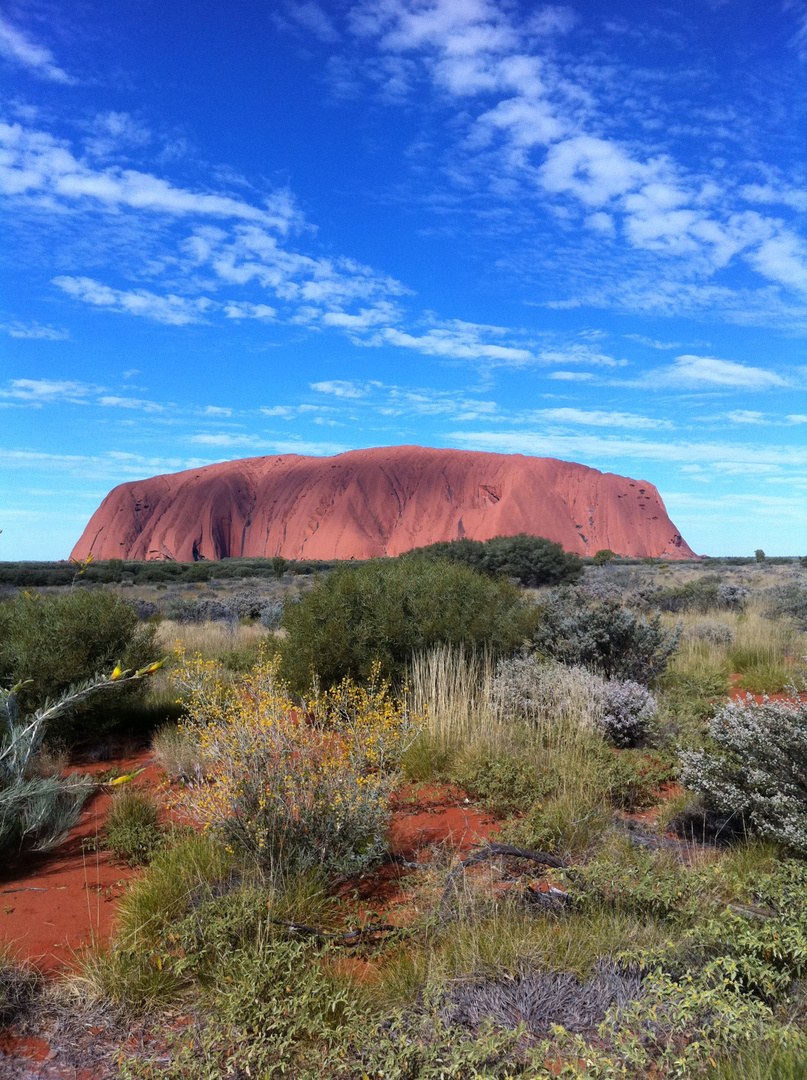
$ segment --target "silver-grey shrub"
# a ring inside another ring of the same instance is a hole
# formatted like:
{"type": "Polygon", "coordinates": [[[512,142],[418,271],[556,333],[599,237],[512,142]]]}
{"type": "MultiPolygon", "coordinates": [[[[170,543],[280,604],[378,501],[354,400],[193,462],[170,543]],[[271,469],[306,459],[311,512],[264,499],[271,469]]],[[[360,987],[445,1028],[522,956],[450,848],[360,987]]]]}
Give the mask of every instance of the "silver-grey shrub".
{"type": "Polygon", "coordinates": [[[712,748],[681,752],[682,784],[700,795],[709,808],[740,817],[750,832],[783,843],[802,855],[807,855],[807,701],[775,701],[765,698],[759,704],[750,696],[743,700],[726,704],[716,714],[710,725],[712,748]]]}
{"type": "Polygon", "coordinates": [[[604,687],[604,700],[600,728],[613,744],[622,748],[634,747],[647,732],[648,725],[657,712],[657,699],[646,687],[632,680],[607,682],[604,687]]]}
{"type": "Polygon", "coordinates": [[[618,747],[633,746],[643,736],[658,707],[654,695],[640,684],[630,680],[609,682],[597,674],[579,666],[568,666],[530,653],[500,661],[488,689],[491,704],[500,716],[518,718],[537,723],[570,723],[576,726],[598,730],[618,747]]]}
{"type": "Polygon", "coordinates": [[[527,654],[500,661],[488,689],[491,704],[500,715],[538,722],[544,721],[552,723],[568,721],[584,727],[598,727],[601,718],[604,698],[604,679],[582,667],[569,666],[553,661],[548,661],[535,654],[527,654]]]}
{"type": "Polygon", "coordinates": [[[734,630],[723,622],[707,620],[695,624],[686,629],[683,636],[686,641],[704,641],[716,645],[730,646],[734,640],[734,630]]]}

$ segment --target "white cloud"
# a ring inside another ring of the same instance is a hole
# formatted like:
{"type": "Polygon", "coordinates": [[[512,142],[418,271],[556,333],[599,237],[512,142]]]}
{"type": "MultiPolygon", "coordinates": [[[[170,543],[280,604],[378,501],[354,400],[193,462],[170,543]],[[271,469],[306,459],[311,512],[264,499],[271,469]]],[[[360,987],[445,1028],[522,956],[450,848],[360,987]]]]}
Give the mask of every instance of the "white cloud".
{"type": "Polygon", "coordinates": [[[213,417],[229,417],[233,414],[231,408],[209,405],[203,409],[203,415],[213,417]]]}
{"type": "Polygon", "coordinates": [[[135,398],[105,395],[99,399],[99,404],[105,407],[116,407],[120,408],[141,410],[149,412],[159,412],[164,411],[164,406],[148,400],[135,398]]]}
{"type": "Polygon", "coordinates": [[[681,347],[681,343],[677,342],[664,342],[638,334],[624,334],[625,338],[654,349],[664,351],[677,349],[681,347]]]}
{"type": "Polygon", "coordinates": [[[554,422],[576,424],[599,427],[621,427],[635,429],[670,429],[674,426],[668,421],[624,412],[601,410],[588,410],[571,407],[559,407],[536,411],[532,416],[554,422]]]}
{"type": "Polygon", "coordinates": [[[449,437],[465,448],[560,457],[569,460],[591,462],[611,462],[628,459],[666,463],[673,462],[687,466],[706,465],[725,474],[747,475],[756,471],[771,472],[781,468],[802,468],[807,465],[807,447],[669,441],[655,442],[639,439],[608,437],[591,434],[571,435],[517,431],[454,431],[449,437]]]}
{"type": "Polygon", "coordinates": [[[0,396],[11,399],[32,404],[48,404],[61,401],[85,404],[98,388],[77,381],[40,379],[16,379],[9,382],[6,389],[0,390],[0,396]]]}
{"type": "Polygon", "coordinates": [[[223,194],[194,191],[179,187],[153,174],[111,166],[104,169],[95,169],[75,157],[64,140],[58,140],[46,132],[27,129],[18,124],[0,123],[0,192],[10,196],[38,194],[50,198],[55,205],[85,201],[110,208],[128,207],[137,210],[180,216],[197,216],[251,221],[285,234],[302,222],[287,192],[277,192],[264,199],[264,206],[260,207],[223,194]]]}
{"type": "Polygon", "coordinates": [[[677,357],[673,365],[648,373],[644,381],[648,387],[672,387],[682,389],[713,389],[722,388],[760,390],[788,386],[787,382],[779,375],[768,370],[711,357],[704,357],[693,355],[684,355],[677,357]]]}
{"type": "Polygon", "coordinates": [[[588,206],[601,207],[618,195],[623,195],[632,190],[644,179],[649,179],[654,170],[634,160],[614,143],[587,135],[578,135],[550,147],[540,173],[541,184],[550,193],[571,193],[588,206]]]}
{"type": "Polygon", "coordinates": [[[746,254],[746,260],[767,278],[793,288],[799,291],[807,293],[807,248],[801,239],[784,230],[780,230],[777,235],[763,241],[758,248],[746,254]]]}
{"type": "Polygon", "coordinates": [[[801,212],[807,211],[807,190],[783,185],[770,184],[748,184],[741,187],[740,192],[743,198],[750,202],[765,204],[784,205],[801,212]]]}
{"type": "Polygon", "coordinates": [[[25,67],[34,74],[46,80],[66,84],[72,84],[77,81],[56,64],[50,50],[36,43],[21,31],[10,24],[7,20],[0,16],[0,55],[25,67]]]}
{"type": "Polygon", "coordinates": [[[255,319],[263,321],[269,321],[274,320],[277,314],[276,309],[268,305],[231,301],[224,305],[224,316],[231,319],[255,319]]]}
{"type": "Polygon", "coordinates": [[[298,410],[293,407],[277,405],[270,407],[261,407],[259,411],[262,415],[279,418],[285,420],[293,420],[297,414],[298,410]]]}
{"type": "Polygon", "coordinates": [[[370,387],[346,380],[327,380],[309,384],[311,389],[317,392],[345,399],[357,399],[367,396],[370,387]]]}
{"type": "Polygon", "coordinates": [[[167,325],[180,326],[203,321],[204,313],[212,306],[212,301],[204,297],[193,299],[174,295],[160,296],[146,290],[118,290],[85,277],[58,276],[52,280],[55,285],[74,298],[93,305],[148,318],[167,325]]]}
{"type": "Polygon", "coordinates": [[[785,417],[786,422],[793,425],[807,424],[807,415],[803,414],[790,414],[785,417]]]}
{"type": "Polygon", "coordinates": [[[43,326],[36,322],[26,323],[16,320],[10,323],[3,324],[1,328],[12,338],[57,341],[69,340],[70,335],[68,329],[59,329],[49,326],[43,326]]]}
{"type": "Polygon", "coordinates": [[[593,374],[589,372],[559,371],[554,371],[549,374],[548,378],[559,381],[589,381],[594,378],[593,374]]]}
{"type": "Polygon", "coordinates": [[[614,367],[625,366],[626,361],[615,359],[609,355],[598,352],[587,345],[576,344],[555,349],[542,350],[539,354],[539,359],[545,363],[574,364],[583,363],[598,366],[614,367]]]}
{"type": "Polygon", "coordinates": [[[727,419],[733,423],[758,426],[770,423],[762,412],[747,410],[733,410],[726,414],[727,419]]]}
{"type": "Polygon", "coordinates": [[[301,28],[312,33],[323,42],[333,42],[339,39],[339,35],[328,15],[319,4],[309,0],[304,0],[304,2],[290,3],[286,5],[285,10],[288,16],[301,28]]]}
{"type": "Polygon", "coordinates": [[[271,452],[278,455],[292,454],[322,456],[329,456],[344,452],[349,448],[335,443],[315,442],[292,439],[280,440],[253,435],[233,435],[221,433],[202,433],[189,437],[191,443],[224,448],[246,448],[271,452]]]}
{"type": "Polygon", "coordinates": [[[109,111],[97,115],[91,125],[91,135],[85,142],[86,150],[95,157],[109,156],[121,149],[133,148],[140,149],[151,141],[151,132],[146,126],[130,114],[125,112],[109,111]]]}
{"type": "MultiPolygon", "coordinates": [[[[380,4],[369,1],[354,7],[350,22],[355,35],[376,39],[380,53],[413,54],[439,94],[461,99],[452,173],[466,191],[479,182],[511,204],[520,185],[531,199],[536,187],[555,198],[550,210],[567,222],[578,220],[582,208],[584,227],[603,236],[622,236],[632,248],[675,258],[681,276],[707,278],[741,255],[763,279],[802,292],[807,291],[807,251],[780,221],[736,208],[736,187],[703,176],[640,142],[641,125],[630,145],[603,134],[603,115],[615,73],[604,60],[600,67],[578,63],[576,78],[558,64],[540,40],[541,30],[568,32],[574,25],[574,13],[564,8],[547,8],[525,20],[519,20],[516,6],[489,0],[385,0],[380,4]],[[595,87],[605,100],[598,102],[591,90],[595,87]]],[[[807,193],[791,185],[740,185],[739,194],[747,202],[778,203],[800,211],[807,203],[807,193]]],[[[668,125],[669,115],[648,103],[641,113],[648,130],[668,125]]],[[[576,301],[554,301],[548,307],[577,307],[576,301]]]]}
{"type": "Polygon", "coordinates": [[[492,364],[520,366],[536,360],[533,353],[528,349],[508,344],[498,344],[485,339],[505,335],[509,332],[504,328],[464,322],[459,320],[451,320],[420,335],[413,334],[389,327],[368,338],[366,343],[375,346],[385,344],[418,351],[427,355],[434,355],[451,359],[484,360],[492,364]]]}

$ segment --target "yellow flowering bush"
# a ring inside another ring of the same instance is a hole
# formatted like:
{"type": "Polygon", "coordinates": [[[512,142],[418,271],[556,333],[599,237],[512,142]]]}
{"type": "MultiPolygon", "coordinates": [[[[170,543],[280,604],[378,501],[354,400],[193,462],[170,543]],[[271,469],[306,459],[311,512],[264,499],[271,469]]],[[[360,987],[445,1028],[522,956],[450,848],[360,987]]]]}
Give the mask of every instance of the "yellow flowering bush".
{"type": "Polygon", "coordinates": [[[186,711],[183,732],[199,744],[204,760],[205,782],[186,788],[182,798],[192,816],[207,827],[219,830],[231,845],[247,850],[263,865],[317,866],[329,872],[352,873],[366,868],[383,853],[389,796],[398,777],[402,755],[421,726],[421,719],[412,715],[405,700],[394,699],[376,664],[366,685],[357,685],[349,679],[307,701],[293,695],[278,674],[278,660],[263,653],[251,673],[226,681],[215,664],[180,653],[174,679],[183,694],[186,711]]]}

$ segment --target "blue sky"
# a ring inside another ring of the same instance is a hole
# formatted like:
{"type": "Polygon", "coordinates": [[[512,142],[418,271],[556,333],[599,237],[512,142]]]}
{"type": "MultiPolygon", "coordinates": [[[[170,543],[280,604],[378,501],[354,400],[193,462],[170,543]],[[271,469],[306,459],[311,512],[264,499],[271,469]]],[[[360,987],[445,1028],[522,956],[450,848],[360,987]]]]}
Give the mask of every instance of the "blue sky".
{"type": "Polygon", "coordinates": [[[689,544],[705,554],[805,554],[807,527],[807,3],[800,0],[618,0],[545,6],[513,0],[375,0],[369,3],[147,0],[23,0],[0,9],[0,191],[3,217],[0,376],[0,559],[65,557],[103,495],[118,482],[231,458],[279,453],[330,454],[357,447],[406,443],[555,456],[655,482],[689,544]]]}

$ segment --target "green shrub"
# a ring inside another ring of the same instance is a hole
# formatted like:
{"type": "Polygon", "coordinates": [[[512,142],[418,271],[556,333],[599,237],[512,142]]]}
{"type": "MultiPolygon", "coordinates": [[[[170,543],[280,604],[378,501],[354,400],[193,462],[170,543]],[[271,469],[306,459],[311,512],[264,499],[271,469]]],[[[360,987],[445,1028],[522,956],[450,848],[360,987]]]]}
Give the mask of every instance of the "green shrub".
{"type": "Polygon", "coordinates": [[[296,690],[302,691],[310,685],[313,671],[327,688],[348,675],[361,679],[369,678],[374,660],[379,659],[383,676],[401,678],[413,654],[442,643],[486,646],[497,652],[513,651],[530,632],[534,623],[533,610],[524,604],[520,591],[509,583],[491,579],[458,564],[412,558],[398,561],[375,560],[357,567],[341,566],[319,581],[300,603],[287,606],[283,619],[287,635],[282,644],[282,671],[296,690]]]}
{"type": "Polygon", "coordinates": [[[108,817],[103,830],[103,845],[116,857],[134,867],[148,863],[164,842],[164,833],[159,824],[159,805],[153,795],[140,789],[125,787],[113,796],[108,817]]]}
{"type": "Polygon", "coordinates": [[[503,817],[510,813],[529,809],[546,791],[547,781],[536,766],[522,755],[499,754],[495,755],[475,754],[465,759],[453,773],[454,778],[472,797],[481,799],[495,815],[503,817]]]}
{"type": "MultiPolygon", "coordinates": [[[[24,684],[19,691],[19,705],[24,712],[33,711],[76,685],[112,669],[119,663],[126,669],[139,669],[155,658],[155,627],[140,623],[134,606],[109,592],[77,589],[63,595],[37,595],[21,594],[0,604],[0,685],[24,684]]],[[[74,738],[104,723],[103,713],[111,698],[97,695],[93,699],[91,712],[82,714],[81,708],[58,716],[58,734],[65,738],[74,738]]]]}
{"type": "Polygon", "coordinates": [[[595,600],[580,589],[571,588],[550,593],[539,605],[540,620],[533,636],[533,643],[537,651],[565,664],[586,667],[610,679],[631,680],[645,685],[659,678],[664,672],[678,645],[681,629],[671,631],[662,627],[659,614],[649,618],[623,607],[613,599],[595,600]]]}
{"type": "Polygon", "coordinates": [[[786,702],[747,699],[726,704],[718,710],[709,727],[711,745],[704,749],[681,752],[681,782],[702,797],[707,806],[719,812],[737,816],[748,829],[759,835],[779,842],[802,854],[807,853],[807,702],[796,701],[786,702]]]}
{"type": "Polygon", "coordinates": [[[439,542],[407,553],[401,558],[408,559],[443,560],[457,564],[463,564],[481,573],[517,579],[525,587],[568,584],[578,581],[583,572],[583,562],[576,554],[564,551],[562,545],[543,538],[522,533],[514,536],[498,536],[483,542],[464,538],[453,541],[439,542]]]}

